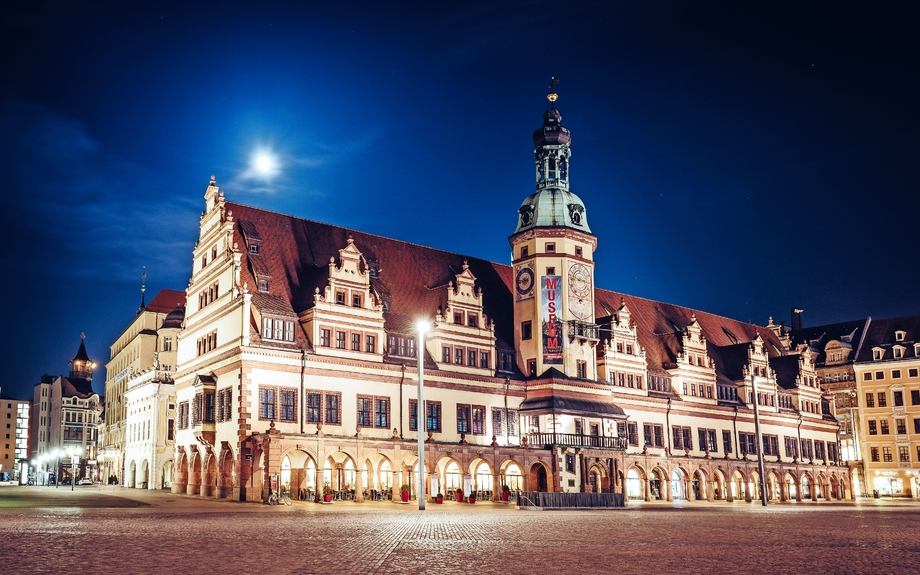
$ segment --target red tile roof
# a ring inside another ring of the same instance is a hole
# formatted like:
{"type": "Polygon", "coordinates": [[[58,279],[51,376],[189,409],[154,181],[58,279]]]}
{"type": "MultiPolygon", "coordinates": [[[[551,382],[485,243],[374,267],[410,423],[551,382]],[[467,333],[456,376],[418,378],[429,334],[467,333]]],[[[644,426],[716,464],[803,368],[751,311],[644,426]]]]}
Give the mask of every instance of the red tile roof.
{"type": "Polygon", "coordinates": [[[176,309],[177,306],[186,304],[186,295],[184,291],[180,291],[165,289],[161,289],[145,307],[145,310],[158,313],[169,313],[176,309]]]}
{"type": "MultiPolygon", "coordinates": [[[[387,331],[404,332],[418,318],[433,318],[438,307],[446,306],[446,286],[467,262],[483,294],[484,312],[494,323],[499,344],[513,344],[513,271],[510,266],[327,224],[228,202],[225,206],[236,222],[234,239],[243,258],[241,281],[248,283],[250,291],[257,291],[253,268],[241,226],[250,238],[256,235],[260,238],[258,272],[272,274],[270,293],[290,302],[294,312],[299,314],[313,306],[314,289],[327,286],[330,257],[338,264],[339,250],[345,247],[350,235],[365,258],[365,268],[373,271],[371,286],[384,303],[387,331]]],[[[782,344],[770,329],[684,307],[597,288],[595,292],[595,309],[598,318],[612,316],[624,300],[636,323],[639,342],[646,350],[649,371],[661,373],[664,365],[673,363],[680,350],[680,332],[696,317],[721,377],[732,379],[741,372],[737,361],[746,361],[746,346],[759,333],[772,357],[787,355],[782,344]]]]}

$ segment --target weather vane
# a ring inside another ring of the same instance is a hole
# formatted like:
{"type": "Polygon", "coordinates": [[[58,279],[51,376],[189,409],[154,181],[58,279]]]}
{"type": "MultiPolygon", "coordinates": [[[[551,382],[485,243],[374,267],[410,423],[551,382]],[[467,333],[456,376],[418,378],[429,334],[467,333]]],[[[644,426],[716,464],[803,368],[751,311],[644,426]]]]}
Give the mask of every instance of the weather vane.
{"type": "Polygon", "coordinates": [[[551,102],[551,106],[553,106],[555,102],[559,95],[554,91],[555,86],[557,86],[560,80],[554,77],[551,77],[551,81],[549,87],[550,92],[547,96],[547,99],[551,102]]]}

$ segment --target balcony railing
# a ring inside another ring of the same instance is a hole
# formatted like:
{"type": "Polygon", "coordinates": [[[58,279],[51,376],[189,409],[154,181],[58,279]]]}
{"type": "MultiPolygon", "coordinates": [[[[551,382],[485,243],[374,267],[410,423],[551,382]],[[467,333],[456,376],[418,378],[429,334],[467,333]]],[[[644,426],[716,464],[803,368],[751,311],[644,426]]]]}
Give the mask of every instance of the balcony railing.
{"type": "Polygon", "coordinates": [[[568,336],[571,338],[578,338],[592,340],[599,340],[599,327],[597,324],[575,321],[568,322],[568,336]]]}
{"type": "Polygon", "coordinates": [[[625,450],[627,446],[627,441],[625,437],[613,437],[563,433],[531,433],[525,435],[527,439],[528,444],[532,446],[545,446],[549,447],[553,446],[574,447],[589,447],[602,449],[625,450]]]}

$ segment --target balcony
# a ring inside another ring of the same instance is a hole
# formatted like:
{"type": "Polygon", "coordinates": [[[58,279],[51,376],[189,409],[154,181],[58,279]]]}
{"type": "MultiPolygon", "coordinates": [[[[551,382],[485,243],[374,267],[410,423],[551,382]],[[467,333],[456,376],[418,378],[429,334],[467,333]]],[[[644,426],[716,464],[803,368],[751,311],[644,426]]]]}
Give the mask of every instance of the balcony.
{"type": "Polygon", "coordinates": [[[577,321],[570,321],[567,326],[567,334],[570,339],[578,338],[584,340],[599,341],[599,326],[596,324],[577,321]]]}
{"type": "Polygon", "coordinates": [[[557,447],[591,448],[614,450],[625,450],[627,446],[627,441],[625,437],[613,437],[563,433],[531,433],[525,435],[528,445],[535,447],[543,446],[546,448],[557,447]]]}

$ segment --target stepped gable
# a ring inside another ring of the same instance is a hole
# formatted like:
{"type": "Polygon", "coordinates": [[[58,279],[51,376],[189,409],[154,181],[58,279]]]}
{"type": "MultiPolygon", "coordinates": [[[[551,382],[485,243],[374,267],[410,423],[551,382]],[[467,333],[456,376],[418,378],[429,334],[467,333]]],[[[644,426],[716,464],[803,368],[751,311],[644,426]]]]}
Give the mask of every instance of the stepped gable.
{"type": "Polygon", "coordinates": [[[636,326],[639,343],[645,349],[649,372],[660,373],[666,365],[674,363],[681,348],[681,339],[677,333],[691,323],[694,315],[707,341],[708,354],[713,360],[719,377],[740,378],[740,362],[747,363],[747,345],[759,334],[765,343],[770,357],[786,355],[781,343],[773,332],[766,328],[689,308],[600,289],[595,289],[596,316],[610,316],[610,311],[618,309],[624,301],[636,326]]]}
{"type": "Polygon", "coordinates": [[[184,291],[171,290],[167,289],[161,289],[151,301],[145,306],[145,310],[158,313],[169,313],[174,311],[177,307],[185,305],[186,299],[186,295],[184,291]]]}
{"type": "Polygon", "coordinates": [[[248,284],[250,291],[256,292],[255,272],[271,275],[270,294],[288,301],[297,315],[313,307],[316,287],[322,292],[328,282],[328,268],[331,257],[338,264],[339,250],[345,247],[350,235],[365,259],[365,268],[374,272],[371,281],[372,289],[385,305],[386,330],[394,332],[413,333],[416,320],[421,314],[433,318],[438,308],[446,303],[447,284],[454,280],[466,260],[484,295],[484,313],[495,323],[496,337],[510,343],[513,336],[512,280],[510,268],[484,260],[278,213],[228,202],[225,207],[239,225],[234,227],[234,240],[242,257],[241,282],[248,284]],[[251,257],[247,248],[244,231],[248,234],[257,233],[260,239],[259,256],[251,257]],[[258,260],[260,268],[255,270],[250,260],[258,260]]]}
{"type": "Polygon", "coordinates": [[[799,360],[800,355],[789,355],[770,359],[770,367],[775,372],[777,385],[785,390],[794,389],[798,388],[797,379],[800,373],[799,360]]]}

